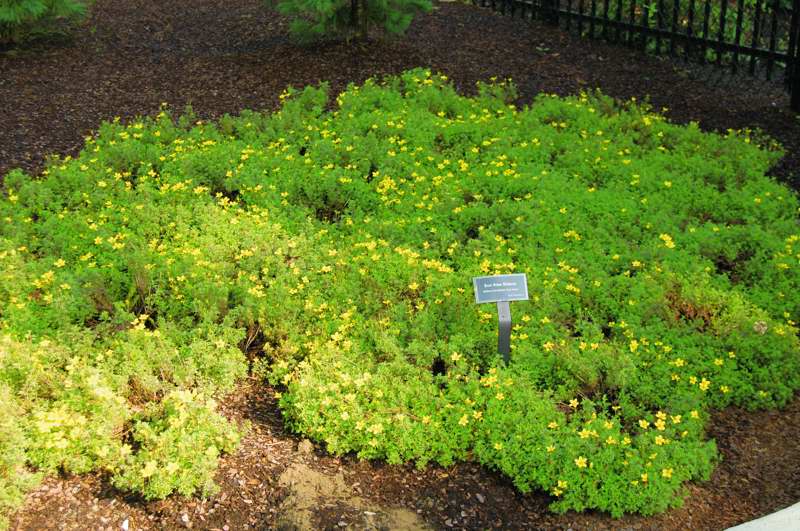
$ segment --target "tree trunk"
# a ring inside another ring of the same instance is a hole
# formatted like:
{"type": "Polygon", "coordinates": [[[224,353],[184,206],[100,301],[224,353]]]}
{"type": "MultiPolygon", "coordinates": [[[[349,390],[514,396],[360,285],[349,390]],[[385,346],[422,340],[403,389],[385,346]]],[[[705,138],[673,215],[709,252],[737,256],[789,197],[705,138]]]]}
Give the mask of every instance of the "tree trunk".
{"type": "Polygon", "coordinates": [[[356,28],[356,39],[363,41],[367,40],[368,28],[368,17],[367,4],[368,0],[352,0],[358,3],[358,20],[356,28]]]}
{"type": "Polygon", "coordinates": [[[357,28],[359,19],[359,0],[351,0],[350,11],[350,28],[357,28]]]}

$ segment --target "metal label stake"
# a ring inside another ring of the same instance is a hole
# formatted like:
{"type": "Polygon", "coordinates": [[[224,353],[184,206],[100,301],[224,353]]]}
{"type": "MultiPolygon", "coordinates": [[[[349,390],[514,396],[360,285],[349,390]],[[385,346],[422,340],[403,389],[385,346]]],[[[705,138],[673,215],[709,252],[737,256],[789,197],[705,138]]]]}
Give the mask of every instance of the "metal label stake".
{"type": "Polygon", "coordinates": [[[510,339],[512,323],[511,319],[510,302],[506,301],[497,301],[498,317],[498,351],[503,357],[506,364],[509,364],[510,352],[510,339]]]}
{"type": "Polygon", "coordinates": [[[529,300],[526,274],[510,274],[508,275],[501,275],[478,277],[473,277],[476,303],[480,304],[493,302],[497,304],[498,316],[498,350],[507,365],[510,360],[510,340],[512,324],[510,305],[511,301],[529,300]]]}

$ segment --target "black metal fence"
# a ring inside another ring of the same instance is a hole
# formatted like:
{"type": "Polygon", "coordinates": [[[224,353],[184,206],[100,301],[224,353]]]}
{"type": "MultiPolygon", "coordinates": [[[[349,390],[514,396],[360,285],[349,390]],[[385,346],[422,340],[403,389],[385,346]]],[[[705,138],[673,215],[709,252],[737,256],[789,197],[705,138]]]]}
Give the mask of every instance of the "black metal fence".
{"type": "Polygon", "coordinates": [[[541,19],[589,37],[601,38],[657,54],[667,54],[697,63],[707,63],[729,69],[735,74],[745,73],[768,80],[781,79],[790,93],[792,110],[800,112],[800,0],[471,0],[476,4],[513,16],[541,19]]]}

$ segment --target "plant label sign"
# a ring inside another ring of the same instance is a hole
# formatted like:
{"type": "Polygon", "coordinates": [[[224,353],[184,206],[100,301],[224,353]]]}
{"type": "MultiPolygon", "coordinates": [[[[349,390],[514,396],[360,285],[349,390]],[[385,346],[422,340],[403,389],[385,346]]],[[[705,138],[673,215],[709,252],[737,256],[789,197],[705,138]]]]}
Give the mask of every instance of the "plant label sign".
{"type": "Polygon", "coordinates": [[[478,304],[495,302],[528,300],[528,294],[527,279],[525,274],[508,274],[504,275],[474,277],[473,282],[475,294],[475,299],[478,304]]]}
{"type": "Polygon", "coordinates": [[[491,276],[473,277],[473,283],[476,303],[496,303],[498,311],[498,352],[503,355],[504,361],[508,364],[510,355],[510,338],[512,322],[511,323],[510,301],[529,300],[526,274],[509,274],[491,276]]]}

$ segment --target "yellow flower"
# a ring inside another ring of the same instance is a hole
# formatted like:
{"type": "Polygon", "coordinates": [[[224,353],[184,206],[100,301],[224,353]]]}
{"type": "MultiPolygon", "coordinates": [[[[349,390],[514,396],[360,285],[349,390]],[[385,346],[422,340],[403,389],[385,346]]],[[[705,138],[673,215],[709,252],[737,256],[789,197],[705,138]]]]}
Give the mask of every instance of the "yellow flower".
{"type": "Polygon", "coordinates": [[[638,423],[641,428],[643,429],[647,429],[649,426],[649,421],[645,420],[646,419],[641,419],[638,423]]]}
{"type": "Polygon", "coordinates": [[[502,450],[503,446],[503,444],[499,442],[495,442],[497,443],[494,443],[494,449],[497,450],[502,450]]]}
{"type": "Polygon", "coordinates": [[[462,357],[459,353],[455,352],[450,356],[451,361],[455,362],[459,361],[462,357]]]}
{"type": "Polygon", "coordinates": [[[469,415],[465,414],[460,418],[459,423],[459,425],[464,426],[466,426],[468,423],[468,416],[469,415]]]}
{"type": "Polygon", "coordinates": [[[670,235],[666,234],[662,234],[658,237],[664,242],[665,247],[669,248],[671,249],[675,247],[675,244],[670,235]]]}
{"type": "Polygon", "coordinates": [[[668,479],[672,477],[673,469],[671,468],[664,468],[661,473],[663,477],[668,479]]]}
{"type": "Polygon", "coordinates": [[[574,460],[575,464],[578,468],[585,468],[587,465],[587,460],[584,456],[580,456],[574,460]]]}

